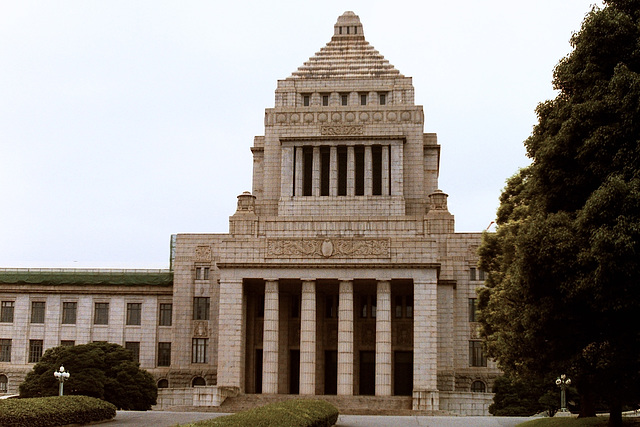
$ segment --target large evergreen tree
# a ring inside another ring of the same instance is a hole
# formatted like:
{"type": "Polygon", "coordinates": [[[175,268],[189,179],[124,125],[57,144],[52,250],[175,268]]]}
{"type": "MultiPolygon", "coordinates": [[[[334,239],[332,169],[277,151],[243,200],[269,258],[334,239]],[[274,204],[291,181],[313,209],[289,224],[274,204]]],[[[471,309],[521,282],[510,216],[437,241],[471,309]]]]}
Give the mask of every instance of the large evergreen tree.
{"type": "Polygon", "coordinates": [[[133,410],[148,410],[156,403],[157,387],[153,378],[148,372],[139,368],[139,364],[133,360],[133,353],[117,344],[102,342],[98,342],[75,346],[61,346],[49,349],[45,353],[42,358],[27,375],[24,382],[20,386],[20,397],[58,396],[58,382],[53,374],[62,364],[71,375],[64,385],[64,395],[83,395],[103,399],[115,405],[118,409],[133,410]]]}
{"type": "Polygon", "coordinates": [[[550,371],[572,375],[581,395],[581,416],[594,415],[593,400],[603,398],[611,410],[610,425],[621,425],[621,407],[626,404],[636,405],[640,398],[640,0],[608,0],[602,9],[594,7],[584,20],[581,30],[570,39],[574,50],[555,67],[553,84],[559,92],[556,98],[538,105],[537,112],[539,121],[525,145],[532,164],[509,179],[501,197],[496,234],[485,234],[480,251],[481,267],[488,272],[487,287],[480,292],[480,316],[489,353],[505,371],[519,376],[542,377],[550,371]]]}

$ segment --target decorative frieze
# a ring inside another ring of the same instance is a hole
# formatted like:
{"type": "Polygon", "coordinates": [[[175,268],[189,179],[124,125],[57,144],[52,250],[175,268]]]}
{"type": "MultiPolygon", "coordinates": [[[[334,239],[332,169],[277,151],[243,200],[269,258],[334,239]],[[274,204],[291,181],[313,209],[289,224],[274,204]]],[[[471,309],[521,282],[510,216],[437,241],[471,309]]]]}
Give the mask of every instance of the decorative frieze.
{"type": "Polygon", "coordinates": [[[195,250],[195,261],[198,262],[211,262],[212,253],[211,248],[210,246],[198,246],[195,250]]]}
{"type": "Polygon", "coordinates": [[[266,258],[352,258],[390,258],[390,246],[389,239],[308,239],[302,238],[300,239],[271,239],[267,241],[267,247],[266,258]]]}
{"type": "MultiPolygon", "coordinates": [[[[334,125],[336,126],[321,126],[321,135],[326,136],[341,136],[348,135],[346,136],[357,135],[364,135],[364,127],[362,126],[334,125]]],[[[352,119],[348,121],[352,121],[352,119]]]]}

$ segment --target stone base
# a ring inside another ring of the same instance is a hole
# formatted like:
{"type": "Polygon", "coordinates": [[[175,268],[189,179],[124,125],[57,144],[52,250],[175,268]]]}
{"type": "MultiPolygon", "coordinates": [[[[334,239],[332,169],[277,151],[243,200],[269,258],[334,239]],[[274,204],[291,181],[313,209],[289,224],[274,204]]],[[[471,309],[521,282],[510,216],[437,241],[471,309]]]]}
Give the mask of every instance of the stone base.
{"type": "Polygon", "coordinates": [[[577,417],[577,415],[575,415],[568,411],[559,411],[553,416],[556,417],[577,417]]]}
{"type": "Polygon", "coordinates": [[[414,390],[412,395],[413,401],[412,409],[420,411],[439,411],[439,392],[435,390],[414,390]]]}

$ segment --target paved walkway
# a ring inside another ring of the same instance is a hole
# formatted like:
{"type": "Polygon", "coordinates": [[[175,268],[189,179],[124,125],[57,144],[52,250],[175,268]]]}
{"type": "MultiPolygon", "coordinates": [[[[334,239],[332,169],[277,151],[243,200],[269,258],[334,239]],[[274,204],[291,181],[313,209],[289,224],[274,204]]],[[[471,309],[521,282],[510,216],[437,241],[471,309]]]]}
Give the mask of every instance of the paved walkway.
{"type": "MultiPolygon", "coordinates": [[[[341,415],[335,427],[413,427],[417,426],[424,427],[513,427],[532,418],[506,417],[453,417],[441,416],[437,417],[425,416],[374,416],[352,415],[341,415]]],[[[206,412],[184,412],[150,411],[145,412],[131,411],[118,411],[114,420],[104,423],[104,427],[137,426],[170,427],[196,421],[214,418],[225,414],[206,412]]]]}

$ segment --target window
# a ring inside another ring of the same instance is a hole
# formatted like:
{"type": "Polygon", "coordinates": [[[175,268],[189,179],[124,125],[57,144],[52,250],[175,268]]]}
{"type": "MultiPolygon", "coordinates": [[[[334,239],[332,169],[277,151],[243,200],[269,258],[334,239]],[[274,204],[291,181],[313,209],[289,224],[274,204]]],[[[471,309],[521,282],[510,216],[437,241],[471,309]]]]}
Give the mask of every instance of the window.
{"type": "Polygon", "coordinates": [[[413,316],[413,296],[407,296],[406,299],[406,308],[405,306],[406,312],[406,317],[408,318],[412,318],[413,316]]]}
{"type": "Polygon", "coordinates": [[[471,269],[470,267],[470,272],[469,279],[472,281],[477,281],[475,280],[484,281],[485,279],[485,272],[479,269],[472,267],[471,269]]]}
{"type": "Polygon", "coordinates": [[[322,146],[320,149],[320,196],[330,196],[330,170],[331,166],[330,153],[330,147],[326,146],[322,146]]]}
{"type": "Polygon", "coordinates": [[[309,106],[310,104],[310,100],[311,96],[309,94],[305,94],[302,96],[303,100],[303,106],[309,106]]]}
{"type": "Polygon", "coordinates": [[[363,318],[369,317],[374,318],[376,317],[377,296],[369,296],[363,295],[361,298],[360,317],[363,318]]]}
{"type": "Polygon", "coordinates": [[[168,388],[169,386],[168,380],[166,379],[160,379],[157,384],[157,388],[161,389],[162,388],[168,388]]]}
{"type": "Polygon", "coordinates": [[[35,363],[39,362],[42,356],[43,350],[43,340],[29,340],[29,346],[28,363],[35,363]]]}
{"type": "Polygon", "coordinates": [[[482,270],[478,269],[478,280],[483,281],[485,280],[485,272],[482,270]]]}
{"type": "Polygon", "coordinates": [[[2,301],[0,307],[0,322],[7,323],[12,323],[14,315],[14,301],[2,301]]]}
{"type": "Polygon", "coordinates": [[[158,359],[157,366],[170,366],[171,362],[171,342],[158,342],[158,359]]]}
{"type": "Polygon", "coordinates": [[[127,303],[127,307],[126,322],[127,325],[141,325],[141,303],[127,303]]]}
{"type": "Polygon", "coordinates": [[[402,310],[403,306],[402,301],[402,296],[396,296],[395,299],[395,310],[394,308],[396,318],[401,318],[402,316],[402,310]]]}
{"type": "Polygon", "coordinates": [[[77,302],[63,302],[62,313],[62,324],[75,324],[77,316],[77,302]]]}
{"type": "Polygon", "coordinates": [[[346,146],[337,146],[337,155],[338,177],[338,196],[347,196],[347,175],[348,155],[348,151],[346,146]]]}
{"type": "Polygon", "coordinates": [[[386,105],[386,93],[380,93],[379,96],[379,105],[386,105]]]}
{"type": "Polygon", "coordinates": [[[322,97],[322,105],[324,106],[328,106],[329,104],[329,95],[323,94],[322,97]]]}
{"type": "Polygon", "coordinates": [[[325,300],[325,317],[328,318],[335,318],[337,317],[338,309],[338,300],[336,296],[327,296],[325,300]]]}
{"type": "Polygon", "coordinates": [[[471,392],[484,393],[486,392],[486,386],[484,382],[480,381],[474,381],[471,386],[471,392]]]}
{"type": "Polygon", "coordinates": [[[193,320],[209,320],[210,297],[195,297],[194,300],[193,313],[193,320]]]}
{"type": "Polygon", "coordinates": [[[73,340],[61,340],[60,346],[73,346],[75,345],[75,341],[73,340]]]}
{"type": "Polygon", "coordinates": [[[348,99],[349,95],[345,93],[344,93],[340,95],[341,99],[341,105],[343,106],[347,106],[348,104],[348,99]]]}
{"type": "Polygon", "coordinates": [[[45,302],[39,302],[33,301],[31,304],[31,323],[44,323],[45,313],[45,302]]]}
{"type": "Polygon", "coordinates": [[[192,387],[201,386],[206,386],[206,381],[204,378],[200,377],[195,377],[192,381],[192,387]]]}
{"type": "Polygon", "coordinates": [[[0,339],[0,362],[11,362],[11,354],[12,340],[10,339],[0,339]]]}
{"type": "Polygon", "coordinates": [[[196,280],[209,280],[209,267],[196,267],[196,280]]]}
{"type": "Polygon", "coordinates": [[[8,379],[6,375],[0,375],[0,393],[7,393],[8,391],[8,379]]]}
{"type": "Polygon", "coordinates": [[[363,105],[367,105],[367,95],[365,94],[360,94],[360,105],[365,106],[363,105]]]}
{"type": "Polygon", "coordinates": [[[477,316],[477,310],[478,312],[477,305],[477,298],[469,298],[469,309],[468,307],[469,313],[469,322],[476,322],[478,321],[477,316]]]}
{"type": "Polygon", "coordinates": [[[208,338],[192,338],[192,363],[207,363],[208,359],[207,356],[208,338]]]}
{"type": "Polygon", "coordinates": [[[355,180],[355,195],[360,196],[364,195],[365,177],[365,151],[364,146],[354,146],[354,152],[355,160],[354,158],[355,180]]]}
{"type": "Polygon", "coordinates": [[[469,348],[470,366],[475,367],[487,367],[487,361],[486,357],[484,353],[483,345],[482,341],[469,341],[469,348]]]}
{"type": "Polygon", "coordinates": [[[293,318],[299,318],[300,316],[300,296],[296,295],[292,295],[291,300],[291,306],[290,317],[293,318]]]}
{"type": "Polygon", "coordinates": [[[382,146],[378,145],[371,146],[372,162],[371,166],[372,180],[372,195],[382,195],[382,180],[383,176],[382,171],[382,146]]]}
{"type": "Polygon", "coordinates": [[[160,304],[160,308],[159,325],[162,326],[171,326],[172,324],[172,304],[170,303],[162,303],[160,304]]]}
{"type": "Polygon", "coordinates": [[[109,318],[109,303],[95,303],[94,310],[94,324],[99,325],[107,325],[109,318]]]}
{"type": "Polygon", "coordinates": [[[134,359],[134,361],[139,362],[140,350],[140,342],[125,342],[125,348],[133,353],[134,359]]]}

